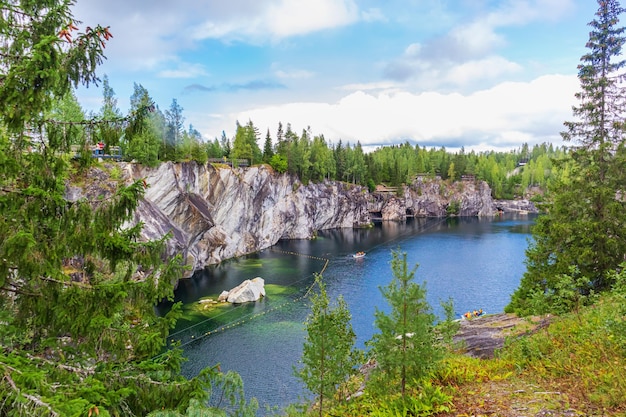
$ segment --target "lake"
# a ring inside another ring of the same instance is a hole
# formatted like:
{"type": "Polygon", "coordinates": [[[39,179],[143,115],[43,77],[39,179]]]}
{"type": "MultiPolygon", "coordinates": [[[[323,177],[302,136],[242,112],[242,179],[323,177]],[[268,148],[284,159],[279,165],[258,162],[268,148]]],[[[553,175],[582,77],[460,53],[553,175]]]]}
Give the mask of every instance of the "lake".
{"type": "Polygon", "coordinates": [[[242,376],[247,397],[257,397],[261,406],[281,407],[310,396],[292,373],[300,358],[305,334],[304,322],[310,310],[308,292],[314,280],[314,274],[322,272],[329,299],[334,300],[341,294],[349,306],[358,347],[362,348],[375,332],[374,313],[376,309],[389,310],[379,288],[388,284],[392,278],[390,262],[392,249],[406,252],[409,267],[419,264],[414,281],[426,283],[427,298],[437,316],[444,317],[440,302],[453,299],[457,317],[470,310],[481,309],[488,313],[502,312],[525,271],[525,253],[535,215],[506,215],[490,218],[410,219],[406,222],[377,223],[373,228],[321,231],[315,239],[282,241],[273,247],[252,255],[227,261],[198,272],[191,278],[180,281],[175,299],[184,303],[185,317],[171,335],[171,339],[180,341],[189,360],[183,367],[183,374],[193,376],[205,367],[220,364],[223,371],[234,370],[242,376]],[[230,289],[244,281],[258,276],[265,280],[267,296],[257,302],[235,306],[210,304],[198,301],[208,298],[216,299],[221,291],[230,289]],[[366,257],[359,259],[351,257],[357,251],[366,251],[366,257]]]}

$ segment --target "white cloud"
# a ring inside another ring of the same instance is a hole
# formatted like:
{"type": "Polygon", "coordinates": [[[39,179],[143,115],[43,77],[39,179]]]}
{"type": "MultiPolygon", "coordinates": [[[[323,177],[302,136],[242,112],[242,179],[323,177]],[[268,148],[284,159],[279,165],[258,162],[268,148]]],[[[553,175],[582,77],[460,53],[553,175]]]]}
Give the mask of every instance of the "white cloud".
{"type": "Polygon", "coordinates": [[[184,34],[185,22],[188,16],[186,9],[173,7],[169,2],[156,1],[147,8],[139,2],[132,2],[121,0],[112,0],[105,2],[78,1],[74,9],[75,17],[83,22],[83,27],[97,25],[110,26],[113,37],[107,44],[105,52],[107,57],[104,66],[123,66],[125,70],[137,71],[142,70],[154,70],[164,63],[175,62],[179,49],[191,45],[184,34]]]}
{"type": "Polygon", "coordinates": [[[266,28],[274,36],[280,38],[304,34],[324,29],[347,25],[358,20],[358,8],[352,0],[282,0],[280,3],[269,7],[265,19],[266,28]]]}
{"type": "Polygon", "coordinates": [[[442,85],[442,79],[457,86],[469,85],[477,80],[491,78],[495,81],[499,81],[498,76],[518,72],[522,69],[519,64],[511,62],[497,55],[497,51],[507,47],[507,39],[499,30],[511,26],[519,26],[542,20],[556,20],[562,17],[573,8],[573,0],[509,0],[501,3],[495,10],[485,13],[477,13],[475,18],[454,27],[444,35],[408,45],[402,55],[388,63],[384,74],[391,79],[406,82],[411,80],[420,86],[442,85]],[[495,64],[494,69],[488,69],[491,64],[495,64]]]}
{"type": "Polygon", "coordinates": [[[387,18],[382,11],[378,8],[370,8],[370,9],[362,11],[361,14],[362,20],[366,22],[377,22],[375,21],[383,22],[387,22],[388,20],[387,18]]]}
{"type": "Polygon", "coordinates": [[[358,8],[353,0],[273,0],[275,1],[258,2],[264,6],[254,14],[247,13],[241,8],[237,14],[226,16],[219,16],[219,20],[213,17],[195,28],[192,35],[196,40],[211,38],[227,40],[243,40],[254,43],[285,38],[298,35],[302,35],[321,30],[348,25],[359,20],[359,12],[358,8]]]}
{"type": "Polygon", "coordinates": [[[494,11],[485,15],[483,19],[483,23],[491,27],[498,27],[516,25],[520,25],[539,20],[551,21],[560,19],[575,7],[575,0],[509,0],[505,2],[494,11]]]}
{"type": "Polygon", "coordinates": [[[396,143],[406,140],[414,140],[422,146],[463,146],[468,150],[473,149],[482,150],[488,147],[507,149],[516,148],[525,142],[532,144],[544,142],[557,143],[563,122],[571,118],[571,108],[578,85],[577,77],[547,75],[526,83],[503,83],[492,88],[467,95],[431,92],[416,94],[405,92],[370,94],[360,91],[349,94],[334,104],[302,102],[253,109],[223,116],[218,127],[204,126],[199,127],[210,137],[220,136],[223,126],[235,126],[235,120],[251,120],[260,131],[276,131],[279,122],[290,123],[295,132],[310,125],[315,134],[323,134],[327,140],[355,143],[359,140],[364,146],[396,143]]]}
{"type": "Polygon", "coordinates": [[[504,75],[509,75],[522,72],[522,68],[519,64],[509,61],[502,57],[498,56],[491,56],[483,59],[466,62],[450,68],[445,75],[445,81],[452,85],[464,86],[469,84],[478,80],[490,80],[497,79],[504,75]]]}
{"type": "Polygon", "coordinates": [[[398,84],[394,82],[386,81],[376,81],[378,82],[364,83],[358,83],[348,84],[341,86],[337,88],[338,90],[349,91],[370,91],[374,90],[385,91],[396,91],[400,88],[398,84]]]}
{"type": "Polygon", "coordinates": [[[354,0],[270,0],[264,1],[242,0],[198,0],[182,3],[160,0],[153,0],[149,5],[141,1],[111,0],[105,2],[79,1],[74,8],[75,17],[84,22],[85,26],[110,25],[114,38],[108,43],[106,52],[109,59],[104,65],[119,65],[123,62],[126,70],[161,70],[176,73],[176,69],[163,70],[164,66],[176,61],[178,53],[182,50],[193,48],[198,42],[206,39],[233,40],[237,39],[252,43],[259,43],[351,24],[362,18],[354,0]]]}

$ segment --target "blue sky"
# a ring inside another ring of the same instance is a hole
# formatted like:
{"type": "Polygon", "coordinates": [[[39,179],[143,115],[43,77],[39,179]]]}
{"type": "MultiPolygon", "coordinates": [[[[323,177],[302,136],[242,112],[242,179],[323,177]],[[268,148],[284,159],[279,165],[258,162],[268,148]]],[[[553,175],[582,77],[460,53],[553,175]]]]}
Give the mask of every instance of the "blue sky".
{"type": "MultiPolygon", "coordinates": [[[[308,127],[314,135],[323,134],[328,142],[360,143],[367,148],[408,141],[429,147],[445,146],[448,150],[507,150],[544,142],[559,144],[564,121],[571,120],[574,95],[579,88],[576,69],[588,38],[588,22],[594,18],[598,3],[590,0],[177,0],[78,0],[73,13],[85,25],[110,25],[113,36],[106,48],[107,59],[98,72],[107,75],[123,112],[127,110],[134,83],[144,86],[162,110],[168,109],[174,98],[182,108],[186,126],[191,124],[207,139],[234,135],[237,121],[245,125],[250,119],[261,133],[261,145],[268,129],[274,139],[280,121],[299,134],[308,127]]],[[[96,110],[101,106],[102,90],[94,86],[78,90],[79,100],[86,110],[96,110]]]]}

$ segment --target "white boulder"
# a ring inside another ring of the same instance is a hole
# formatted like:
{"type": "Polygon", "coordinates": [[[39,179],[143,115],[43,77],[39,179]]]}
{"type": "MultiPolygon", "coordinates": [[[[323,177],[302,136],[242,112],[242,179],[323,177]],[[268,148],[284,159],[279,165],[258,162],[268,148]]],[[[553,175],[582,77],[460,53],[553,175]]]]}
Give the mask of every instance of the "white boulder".
{"type": "MultiPolygon", "coordinates": [[[[228,303],[242,303],[256,301],[265,295],[264,283],[264,279],[257,277],[251,280],[246,280],[236,287],[230,290],[225,298],[228,303]]],[[[225,294],[221,293],[220,299],[224,298],[225,294]]]]}

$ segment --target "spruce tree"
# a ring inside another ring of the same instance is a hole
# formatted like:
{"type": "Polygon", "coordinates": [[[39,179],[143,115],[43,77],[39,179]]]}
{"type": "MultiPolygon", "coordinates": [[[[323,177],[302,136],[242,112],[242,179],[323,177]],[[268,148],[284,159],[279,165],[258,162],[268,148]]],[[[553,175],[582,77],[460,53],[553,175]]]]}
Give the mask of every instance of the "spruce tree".
{"type": "Polygon", "coordinates": [[[264,163],[269,164],[274,154],[271,136],[270,135],[269,129],[268,128],[266,135],[263,151],[263,155],[262,159],[264,163]]]}
{"type": "MultiPolygon", "coordinates": [[[[187,411],[193,400],[206,401],[210,387],[226,378],[215,368],[206,369],[190,381],[180,375],[181,350],[164,351],[166,336],[180,313],[176,307],[164,317],[156,316],[154,304],[173,295],[173,284],[181,272],[180,259],[163,259],[164,241],[148,242],[140,239],[141,224],[133,224],[131,218],[148,184],[140,180],[127,185],[80,178],[80,182],[91,187],[81,197],[70,198],[66,190],[73,176],[86,173],[68,154],[73,124],[47,119],[55,102],[70,93],[72,85],[97,81],[95,70],[103,58],[103,48],[112,35],[106,27],[85,28],[82,33],[71,13],[72,0],[4,1],[0,9],[0,214],[0,416],[146,415],[154,410],[187,411]]],[[[75,123],[104,126],[120,137],[124,129],[130,133],[136,130],[147,109],[141,109],[123,120],[93,120],[75,123]]]]}
{"type": "Polygon", "coordinates": [[[306,335],[300,369],[294,369],[295,374],[317,398],[319,402],[319,416],[323,415],[325,400],[332,400],[337,394],[338,387],[347,380],[354,371],[361,356],[360,352],[354,348],[356,337],[350,323],[351,317],[345,301],[342,297],[338,298],[336,306],[332,308],[321,276],[316,275],[316,283],[320,292],[312,296],[312,310],[306,321],[306,335]]]}
{"type": "Polygon", "coordinates": [[[389,393],[399,392],[404,399],[409,383],[420,380],[436,367],[443,354],[440,346],[437,342],[434,327],[435,317],[426,299],[425,283],[421,285],[413,281],[418,264],[409,272],[405,253],[393,250],[391,264],[394,277],[390,283],[380,290],[391,308],[389,314],[377,309],[375,313],[375,324],[379,331],[369,343],[372,349],[372,353],[377,365],[370,380],[370,385],[375,391],[389,393]]]}
{"type": "Polygon", "coordinates": [[[527,271],[506,310],[523,314],[551,311],[551,302],[560,297],[570,297],[573,286],[579,294],[584,296],[609,289],[613,283],[608,273],[622,263],[626,249],[626,218],[623,168],[626,155],[624,145],[626,106],[626,92],[623,87],[625,61],[620,58],[625,40],[624,28],[618,26],[620,15],[625,11],[616,0],[600,0],[596,18],[590,22],[591,30],[587,46],[588,52],[582,56],[578,74],[581,90],[575,95],[580,104],[572,109],[575,121],[565,123],[566,130],[562,134],[564,139],[573,143],[568,161],[561,161],[561,166],[567,165],[568,176],[563,176],[550,187],[546,205],[546,215],[539,217],[533,231],[533,241],[526,254],[527,271]],[[574,265],[577,271],[575,278],[570,272],[574,265]],[[561,288],[569,288],[562,294],[561,288]]]}

